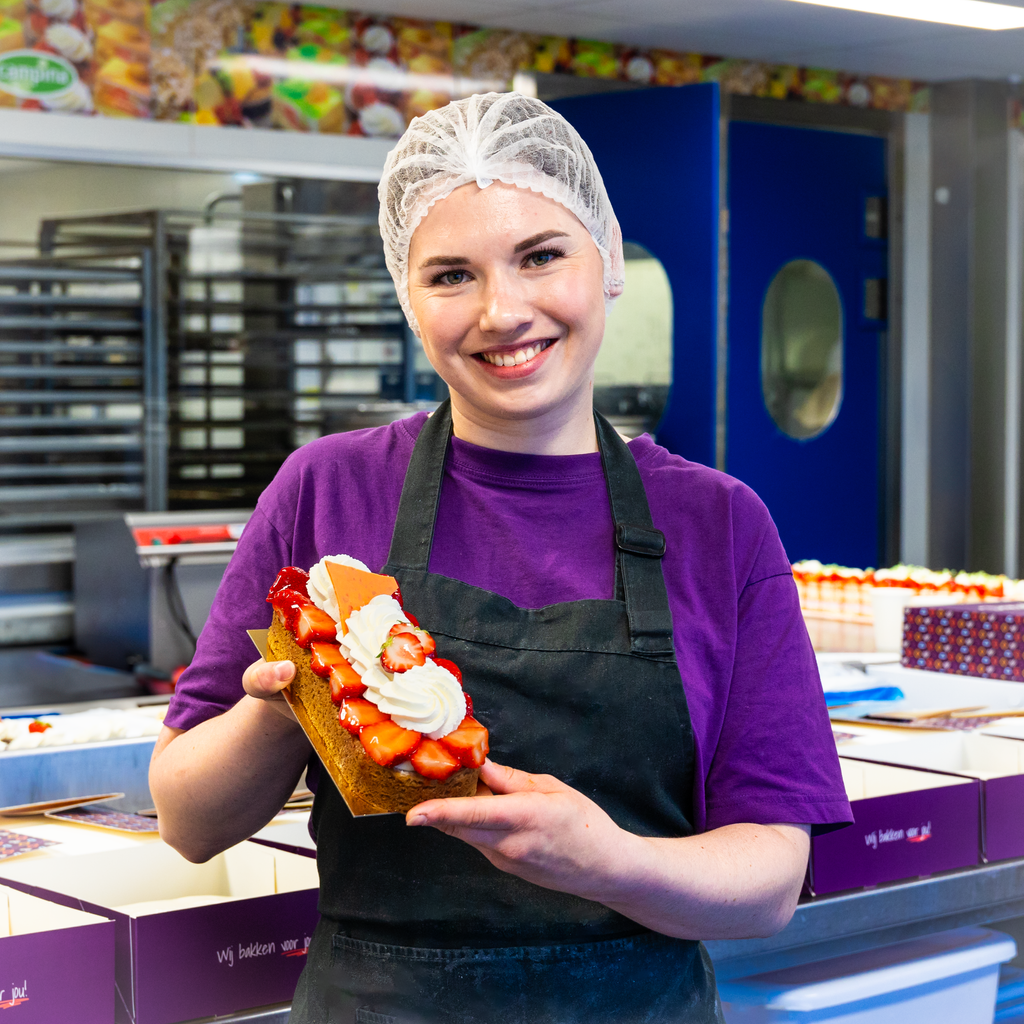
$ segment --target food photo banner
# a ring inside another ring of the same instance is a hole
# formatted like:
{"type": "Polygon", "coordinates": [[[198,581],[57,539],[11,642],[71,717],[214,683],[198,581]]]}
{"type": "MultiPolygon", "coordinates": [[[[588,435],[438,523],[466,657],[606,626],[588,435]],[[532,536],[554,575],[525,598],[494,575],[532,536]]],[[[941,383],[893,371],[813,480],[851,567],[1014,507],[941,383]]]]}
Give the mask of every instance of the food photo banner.
{"type": "Polygon", "coordinates": [[[498,29],[356,13],[325,7],[231,0],[0,0],[0,107],[380,137],[398,137],[412,118],[473,92],[510,90],[517,72],[558,73],[655,86],[719,81],[726,93],[896,111],[927,110],[928,89],[920,82],[661,50],[640,50],[615,43],[540,36],[498,29]]]}

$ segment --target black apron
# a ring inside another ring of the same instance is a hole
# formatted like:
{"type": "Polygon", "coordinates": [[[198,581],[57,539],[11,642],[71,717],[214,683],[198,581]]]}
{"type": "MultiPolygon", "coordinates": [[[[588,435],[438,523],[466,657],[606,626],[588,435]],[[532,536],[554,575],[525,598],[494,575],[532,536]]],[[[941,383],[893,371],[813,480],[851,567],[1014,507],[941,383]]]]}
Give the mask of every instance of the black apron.
{"type": "MultiPolygon", "coordinates": [[[[537,1024],[543,1022],[594,1024],[692,1024],[721,1021],[712,967],[702,944],[656,934],[598,903],[543,888],[496,869],[471,846],[430,827],[408,828],[400,816],[354,818],[323,772],[312,812],[321,882],[317,928],[289,1021],[297,1024],[537,1024]]],[[[596,414],[598,439],[612,508],[617,549],[614,599],[572,601],[537,609],[521,609],[506,598],[427,571],[451,430],[450,406],[446,402],[422,427],[407,471],[385,572],[398,578],[406,604],[438,640],[438,652],[460,666],[478,718],[490,729],[491,760],[537,774],[551,774],[595,800],[621,828],[641,836],[678,837],[692,835],[693,734],[673,646],[672,620],[661,566],[665,538],[653,527],[644,488],[632,454],[607,421],[596,414]]]]}

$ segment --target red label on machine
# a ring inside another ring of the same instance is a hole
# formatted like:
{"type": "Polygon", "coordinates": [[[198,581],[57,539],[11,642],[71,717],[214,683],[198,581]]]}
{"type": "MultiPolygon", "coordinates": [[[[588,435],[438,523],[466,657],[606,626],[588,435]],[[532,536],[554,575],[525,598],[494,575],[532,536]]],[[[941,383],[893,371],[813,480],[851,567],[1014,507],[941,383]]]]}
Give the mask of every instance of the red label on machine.
{"type": "Polygon", "coordinates": [[[140,546],[176,545],[181,544],[222,542],[236,539],[240,531],[237,526],[233,532],[227,525],[192,525],[188,526],[172,526],[137,528],[131,529],[136,544],[140,546]]]}

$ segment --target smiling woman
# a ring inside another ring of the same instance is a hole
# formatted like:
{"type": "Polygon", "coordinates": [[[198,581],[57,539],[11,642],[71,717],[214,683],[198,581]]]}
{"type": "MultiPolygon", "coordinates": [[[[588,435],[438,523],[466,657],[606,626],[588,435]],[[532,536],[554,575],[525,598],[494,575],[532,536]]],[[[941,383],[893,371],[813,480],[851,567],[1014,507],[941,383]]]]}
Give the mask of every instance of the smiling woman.
{"type": "Polygon", "coordinates": [[[395,578],[444,656],[459,665],[492,745],[476,796],[425,800],[403,816],[353,817],[314,756],[310,763],[322,915],[292,1009],[292,1024],[348,1024],[373,1018],[409,1024],[709,1024],[722,1021],[711,965],[700,939],[767,936],[789,921],[804,877],[810,827],[834,828],[850,819],[829,723],[789,564],[766,509],[743,484],[671,454],[645,435],[626,443],[593,407],[594,375],[609,306],[624,287],[620,230],[592,156],[572,126],[543,103],[519,96],[489,94],[458,101],[415,120],[389,157],[379,191],[385,252],[407,319],[452,395],[438,410],[381,428],[322,438],[295,452],[262,497],[228,570],[192,664],[179,683],[150,772],[163,836],[197,861],[253,833],[280,807],[311,754],[280,693],[296,672],[289,662],[247,664],[245,627],[266,618],[265,593],[282,565],[309,566],[340,551],[395,578]]]}
{"type": "Polygon", "coordinates": [[[482,190],[475,182],[461,186],[424,218],[413,236],[410,251],[409,299],[427,356],[451,389],[455,434],[481,446],[514,450],[563,455],[597,451],[591,411],[593,366],[604,333],[603,268],[600,254],[588,231],[563,205],[537,193],[498,182],[482,190]]]}

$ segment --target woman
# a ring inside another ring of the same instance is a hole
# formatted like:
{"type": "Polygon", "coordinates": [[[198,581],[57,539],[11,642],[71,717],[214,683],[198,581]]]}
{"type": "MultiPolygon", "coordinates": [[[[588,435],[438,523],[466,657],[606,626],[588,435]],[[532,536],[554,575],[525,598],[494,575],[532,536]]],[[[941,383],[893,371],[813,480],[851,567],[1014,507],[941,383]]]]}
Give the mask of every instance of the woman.
{"type": "Polygon", "coordinates": [[[415,120],[388,160],[380,188],[384,248],[406,316],[451,393],[450,406],[379,429],[323,438],[293,454],[263,496],[243,536],[155,751],[150,780],[164,838],[197,862],[252,834],[281,807],[311,755],[280,693],[295,671],[289,663],[247,665],[245,627],[266,621],[265,594],[279,567],[344,552],[398,577],[408,604],[463,670],[479,716],[491,730],[492,756],[474,798],[429,801],[398,817],[353,819],[329,781],[319,784],[313,814],[321,879],[321,916],[292,1012],[296,1022],[700,1022],[721,1020],[711,967],[699,939],[770,935],[790,920],[804,876],[810,829],[851,820],[826,713],[789,566],[768,514],[749,490],[727,477],[669,454],[645,436],[627,444],[592,409],[593,365],[603,336],[606,307],[623,288],[619,229],[591,155],[572,127],[542,102],[492,93],[460,101],[415,120]]]}

